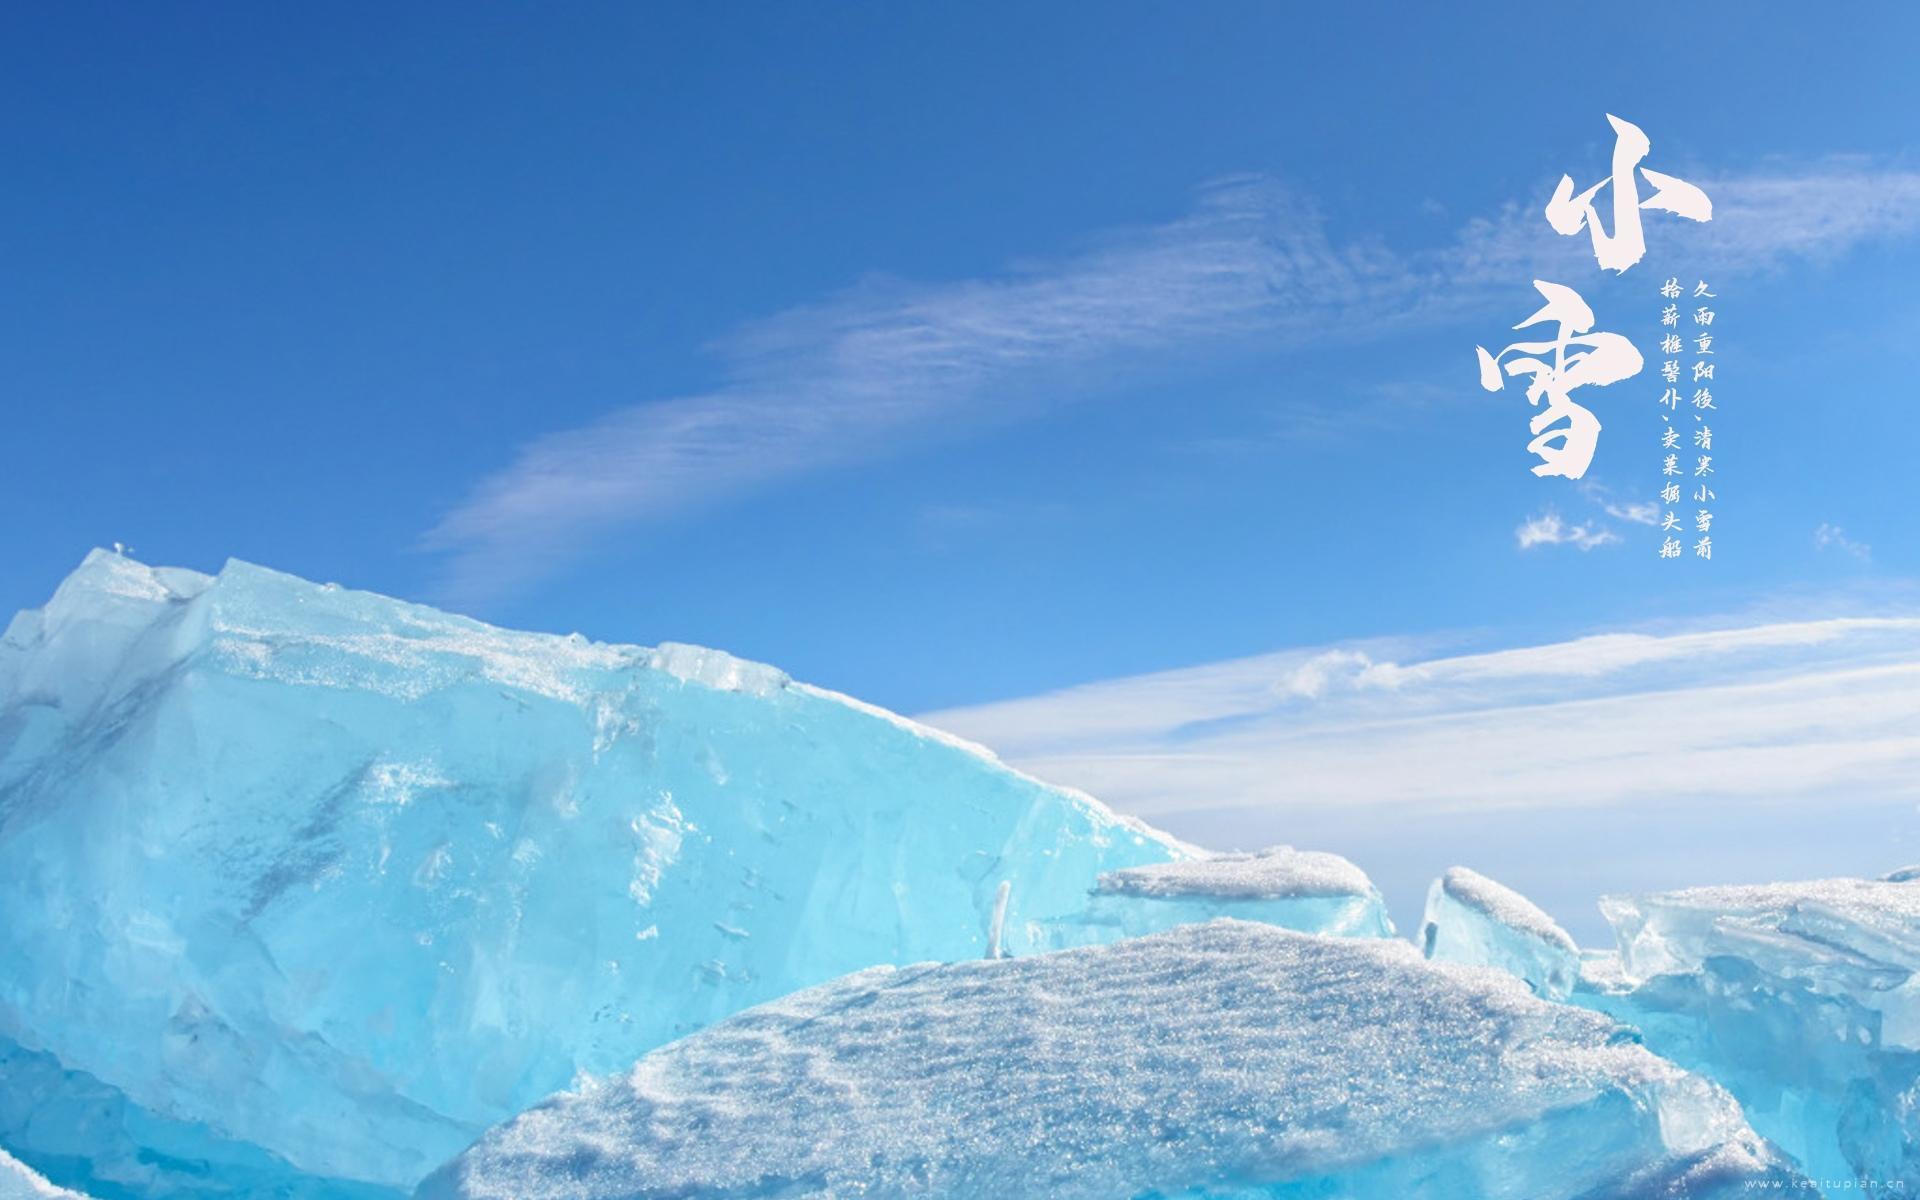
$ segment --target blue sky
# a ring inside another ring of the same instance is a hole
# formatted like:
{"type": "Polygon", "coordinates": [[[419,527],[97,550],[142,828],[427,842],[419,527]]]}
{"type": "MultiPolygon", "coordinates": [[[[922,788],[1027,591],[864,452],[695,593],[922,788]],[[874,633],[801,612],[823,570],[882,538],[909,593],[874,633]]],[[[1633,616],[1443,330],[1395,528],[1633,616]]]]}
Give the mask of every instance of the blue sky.
{"type": "Polygon", "coordinates": [[[902,711],[947,710],[1247,656],[1386,638],[1504,647],[1708,619],[1822,619],[1911,609],[1920,249],[1919,10],[1711,4],[1592,9],[1217,5],[154,7],[69,5],[14,7],[0,28],[0,501],[8,512],[0,607],[37,605],[91,545],[125,541],[146,561],[213,569],[228,556],[459,609],[501,623],[623,641],[713,644],[902,711]],[[1524,400],[1479,390],[1472,352],[1536,309],[1535,276],[1568,282],[1651,355],[1664,275],[1708,275],[1721,295],[1718,557],[1661,564],[1654,531],[1630,515],[1658,488],[1652,374],[1585,395],[1607,426],[1586,488],[1530,475],[1524,400]],[[1613,145],[1607,111],[1649,132],[1650,167],[1700,183],[1717,204],[1710,226],[1650,214],[1648,260],[1616,279],[1539,216],[1559,174],[1598,181],[1613,145]],[[1566,540],[1521,547],[1528,522],[1566,540]]]}

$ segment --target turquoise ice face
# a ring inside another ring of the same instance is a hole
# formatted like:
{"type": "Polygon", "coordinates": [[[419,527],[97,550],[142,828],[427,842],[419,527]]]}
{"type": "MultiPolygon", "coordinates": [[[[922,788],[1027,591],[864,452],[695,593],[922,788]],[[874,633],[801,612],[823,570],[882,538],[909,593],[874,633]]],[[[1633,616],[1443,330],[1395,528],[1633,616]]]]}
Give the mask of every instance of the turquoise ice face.
{"type": "MultiPolygon", "coordinates": [[[[1009,884],[1002,948],[1024,955],[1059,916],[1079,911],[1101,873],[1182,856],[1185,848],[1092,802],[1005,769],[987,753],[757,665],[687,646],[644,648],[501,630],[440,612],[231,562],[217,577],[151,568],[96,552],[43,609],[19,615],[0,644],[0,957],[0,1033],[89,1082],[60,1084],[53,1093],[96,1097],[74,1111],[165,1113],[171,1133],[124,1119],[126,1171],[147,1171],[206,1141],[260,1152],[296,1176],[405,1189],[483,1130],[587,1073],[623,1069],[646,1050],[748,1006],[871,964],[981,957],[1001,884],[1009,884]]],[[[22,1158],[65,1154],[45,1117],[0,1132],[22,1158]]]]}
{"type": "Polygon", "coordinates": [[[1585,976],[1573,999],[1633,1025],[1653,1051],[1724,1084],[1740,1101],[1752,1125],[1783,1148],[1832,1195],[1859,1190],[1862,1179],[1884,1193],[1920,1189],[1920,894],[1920,886],[1904,870],[1882,880],[1842,879],[1746,886],[1706,887],[1650,895],[1607,897],[1602,906],[1619,940],[1618,959],[1585,976]]]}

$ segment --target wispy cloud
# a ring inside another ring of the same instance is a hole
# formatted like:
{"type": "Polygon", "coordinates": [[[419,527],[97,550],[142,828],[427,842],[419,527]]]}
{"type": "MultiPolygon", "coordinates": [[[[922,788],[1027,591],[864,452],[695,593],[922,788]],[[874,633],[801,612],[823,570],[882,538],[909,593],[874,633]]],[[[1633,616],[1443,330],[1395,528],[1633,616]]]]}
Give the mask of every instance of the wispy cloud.
{"type": "Polygon", "coordinates": [[[1871,561],[1871,546],[1848,538],[1841,527],[1828,523],[1823,523],[1815,529],[1814,540],[1816,548],[1823,550],[1831,548],[1862,561],[1871,561]]]}
{"type": "MultiPolygon", "coordinates": [[[[1562,517],[1556,509],[1549,508],[1525,519],[1514,531],[1518,548],[1523,551],[1549,546],[1568,545],[1585,552],[1600,546],[1622,543],[1623,538],[1610,527],[1594,518],[1575,524],[1562,517]]],[[[1660,507],[1652,501],[1618,501],[1607,487],[1588,478],[1578,485],[1578,492],[1608,517],[1636,524],[1657,525],[1660,519],[1660,507]]]]}
{"type": "MultiPolygon", "coordinates": [[[[1920,171],[1889,167],[1859,159],[1833,159],[1822,162],[1696,179],[1714,201],[1714,217],[1708,224],[1686,225],[1687,259],[1706,275],[1743,275],[1777,269],[1794,260],[1826,260],[1870,241],[1912,235],[1920,226],[1920,171]]],[[[1585,237],[1562,238],[1547,228],[1536,205],[1514,203],[1494,217],[1472,220],[1463,228],[1451,253],[1459,283],[1497,286],[1544,267],[1593,269],[1592,253],[1585,237]]]]}
{"type": "Polygon", "coordinates": [[[1625,503],[1603,502],[1603,509],[1609,515],[1622,520],[1645,525],[1654,525],[1659,522],[1660,510],[1657,504],[1652,501],[1625,503]]]}
{"type": "Polygon", "coordinates": [[[1620,537],[1610,530],[1587,523],[1573,525],[1564,520],[1557,511],[1549,509],[1525,520],[1515,531],[1518,547],[1523,551],[1543,546],[1572,545],[1583,551],[1590,550],[1598,546],[1621,542],[1620,537]]]}
{"type": "Polygon", "coordinates": [[[1059,262],[1013,270],[999,277],[928,287],[879,282],[743,329],[717,347],[728,364],[729,383],[713,392],[630,407],[586,427],[537,439],[429,533],[428,546],[452,553],[455,586],[484,588],[552,565],[578,549],[584,538],[622,521],[656,517],[796,474],[874,456],[919,439],[1042,408],[1007,404],[1006,395],[1064,371],[1257,334],[1264,339],[1303,337],[1347,315],[1405,308],[1416,283],[1404,265],[1370,246],[1335,246],[1313,208],[1269,181],[1242,178],[1207,189],[1192,214],[1158,227],[1112,233],[1095,248],[1059,262]]]}
{"type": "Polygon", "coordinates": [[[1638,524],[1655,525],[1659,523],[1660,511],[1659,505],[1652,501],[1618,501],[1610,489],[1590,478],[1580,482],[1579,490],[1582,495],[1597,506],[1607,515],[1616,519],[1638,524]]]}
{"type": "Polygon", "coordinates": [[[1078,786],[1149,820],[1189,811],[1285,807],[1297,814],[1362,806],[1472,809],[1617,804],[1702,797],[1765,801],[1849,788],[1880,796],[1920,796],[1920,619],[1889,617],[1794,622],[1669,634],[1612,634],[1486,653],[1418,658],[1418,647],[1385,643],[1271,655],[1094,684],[1021,700],[928,714],[923,721],[993,747],[1018,766],[1057,782],[1078,786]]]}
{"type": "MultiPolygon", "coordinates": [[[[923,286],[878,281],[744,328],[717,344],[725,382],[708,392],[633,405],[586,426],[550,434],[524,446],[508,466],[483,481],[425,536],[426,546],[447,556],[449,591],[469,596],[500,590],[564,564],[595,537],[629,522],[656,519],[808,472],[889,454],[913,443],[1047,411],[1037,392],[1062,402],[1093,390],[1088,377],[1154,356],[1206,353],[1236,343],[1283,347],[1310,339],[1384,337],[1415,323],[1455,320],[1553,264],[1577,270],[1586,247],[1548,232],[1532,205],[1470,223],[1450,246],[1402,253],[1371,239],[1335,240],[1314,204],[1271,180],[1247,176],[1204,189],[1192,213],[1161,225],[1112,232],[1083,252],[987,278],[923,286]]],[[[1717,202],[1701,261],[1716,270],[1763,268],[1790,256],[1834,253],[1865,240],[1910,232],[1920,211],[1920,174],[1843,162],[1802,171],[1704,181],[1717,202]]]]}

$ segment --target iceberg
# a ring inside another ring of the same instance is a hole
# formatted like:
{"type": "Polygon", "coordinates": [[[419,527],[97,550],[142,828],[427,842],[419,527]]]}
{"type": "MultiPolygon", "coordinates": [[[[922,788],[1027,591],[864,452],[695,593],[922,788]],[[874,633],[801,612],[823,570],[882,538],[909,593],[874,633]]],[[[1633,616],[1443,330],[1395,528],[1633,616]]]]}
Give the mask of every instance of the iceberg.
{"type": "Polygon", "coordinates": [[[231,561],[213,577],[94,552],[41,609],[18,614],[0,640],[0,969],[0,1094],[40,1098],[10,1118],[0,1141],[58,1183],[98,1180],[126,1195],[399,1195],[491,1125],[588,1073],[604,1073],[736,1011],[873,964],[1045,949],[1060,922],[1077,923],[1100,876],[1195,852],[1082,796],[1021,776],[978,748],[726,654],[684,646],[638,647],[503,630],[426,608],[231,561]],[[93,1138],[100,1161],[75,1157],[93,1138]]]}
{"type": "Polygon", "coordinates": [[[1590,964],[1573,999],[1636,1027],[1654,1052],[1722,1083],[1739,1099],[1754,1127],[1786,1151],[1830,1193],[1920,1189],[1920,908],[1920,883],[1837,879],[1804,883],[1698,888],[1668,893],[1603,899],[1602,909],[1617,934],[1616,958],[1590,964]]]}
{"type": "Polygon", "coordinates": [[[1537,995],[1557,1001],[1569,997],[1581,972],[1580,952],[1573,940],[1552,918],[1519,893],[1466,867],[1453,867],[1432,883],[1426,901],[1420,943],[1427,958],[1501,969],[1522,979],[1537,995]]]}
{"type": "Polygon", "coordinates": [[[1428,962],[1402,940],[1330,938],[1226,919],[1126,941],[1017,959],[871,969],[748,1011],[642,1057],[628,1072],[559,1095],[496,1129],[421,1185],[420,1200],[614,1200],[649,1196],[750,1198],[810,1195],[1103,1198],[1128,1196],[1563,1199],[1671,1195],[1709,1200],[1797,1182],[1720,1088],[1654,1057],[1601,1015],[1539,1000],[1497,973],[1428,962]]]}
{"type": "Polygon", "coordinates": [[[1217,854],[1128,868],[1102,875],[1081,919],[1056,924],[1054,942],[1058,946],[1094,944],[1224,917],[1263,922],[1298,931],[1362,937],[1390,937],[1395,932],[1383,898],[1363,871],[1339,855],[1280,846],[1256,853],[1217,854]]]}

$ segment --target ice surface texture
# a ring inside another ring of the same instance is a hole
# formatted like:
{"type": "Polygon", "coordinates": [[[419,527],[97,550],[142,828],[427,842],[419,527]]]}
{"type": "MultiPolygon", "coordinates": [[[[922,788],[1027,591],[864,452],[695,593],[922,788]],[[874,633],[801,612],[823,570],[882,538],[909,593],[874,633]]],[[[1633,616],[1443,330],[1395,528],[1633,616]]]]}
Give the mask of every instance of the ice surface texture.
{"type": "Polygon", "coordinates": [[[56,1187],[3,1150],[0,1150],[0,1200],[88,1200],[80,1194],[56,1187]]]}
{"type": "MultiPolygon", "coordinates": [[[[1011,883],[1002,943],[1015,955],[1049,944],[1049,923],[1079,913],[1101,874],[1189,852],[1085,798],[1020,776],[974,748],[747,662],[685,646],[650,649],[504,631],[427,609],[231,562],[217,577],[149,567],[96,551],[42,610],[19,614],[0,643],[0,1014],[0,1032],[43,1069],[41,1087],[134,1114],[108,1139],[170,1121],[168,1138],[245,1141],[311,1176],[407,1187],[486,1128],[587,1072],[621,1069],[647,1049],[745,1007],[874,963],[981,956],[1001,882],[1011,883]]],[[[25,1162],[63,1154],[74,1130],[41,1119],[5,1136],[25,1162]]]]}
{"type": "Polygon", "coordinates": [[[220,1136],[202,1122],[169,1119],[128,1099],[121,1091],[86,1073],[68,1070],[51,1054],[28,1050],[0,1036],[0,1144],[30,1158],[40,1171],[97,1200],[176,1200],[272,1196],[279,1200],[390,1200],[396,1189],[310,1176],[254,1145],[220,1136]]]}
{"type": "Polygon", "coordinates": [[[1570,936],[1544,912],[1520,894],[1468,868],[1454,867],[1432,883],[1427,897],[1420,941],[1427,958],[1498,968],[1520,977],[1537,995],[1556,1000],[1565,999],[1573,989],[1580,971],[1579,950],[1570,936]]]}
{"type": "Polygon", "coordinates": [[[1575,998],[1638,1026],[1654,1051],[1717,1078],[1738,1096],[1754,1126],[1796,1157],[1809,1174],[1829,1185],[1829,1194],[1854,1191],[1856,1179],[1870,1180],[1875,1194],[1920,1190],[1920,957],[1920,883],[1838,879],[1808,883],[1704,888],[1602,901],[1620,946],[1617,964],[1589,970],[1575,998]]]}
{"type": "Polygon", "coordinates": [[[1394,930],[1382,896],[1358,866],[1337,855],[1282,846],[1251,854],[1220,854],[1125,869],[1102,876],[1081,922],[1055,925],[1057,946],[1098,944],[1120,936],[1136,936],[1220,917],[1261,921],[1297,931],[1372,937],[1392,936],[1394,930]]]}
{"type": "Polygon", "coordinates": [[[1428,963],[1406,942],[1304,935],[1262,924],[1224,920],[1108,945],[1019,959],[869,970],[744,1013],[642,1058],[630,1072],[556,1097],[496,1130],[421,1186],[425,1200],[478,1200],[927,1195],[962,1198],[1225,1196],[1546,1200],[1638,1196],[1736,1197],[1749,1182],[1791,1182],[1719,1088],[1657,1059],[1601,1016],[1535,999],[1516,982],[1495,972],[1428,963]]]}

